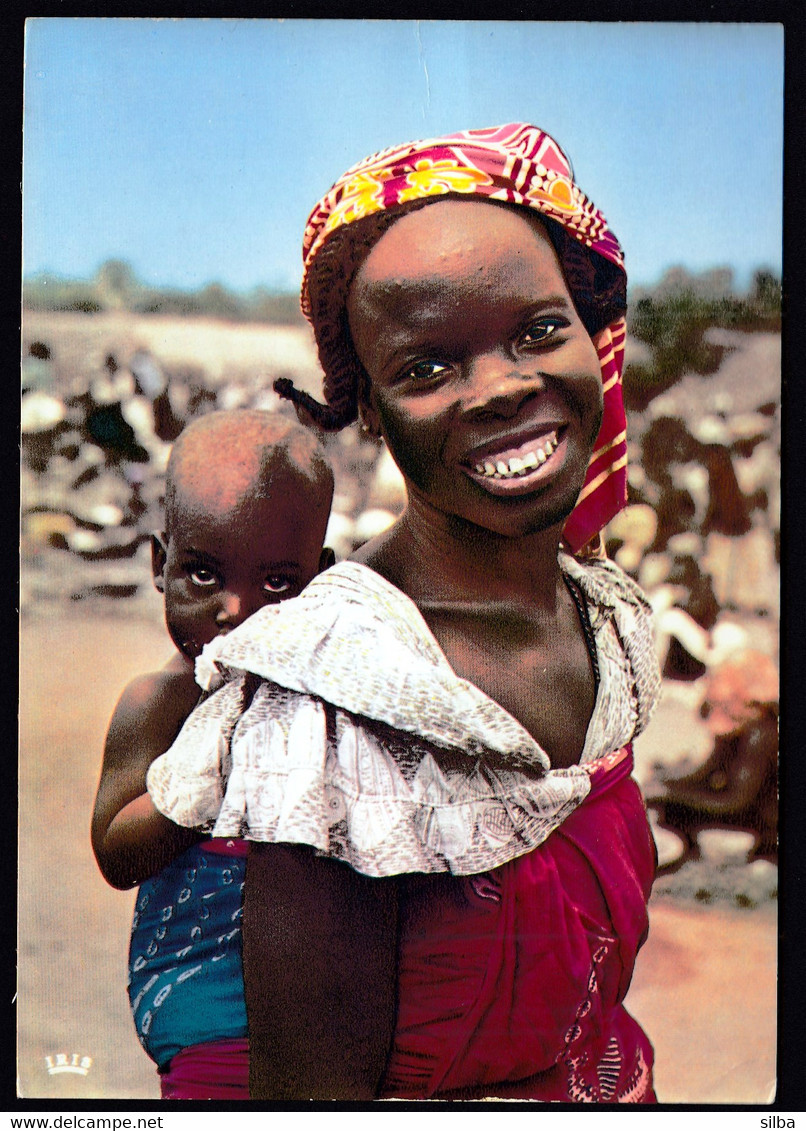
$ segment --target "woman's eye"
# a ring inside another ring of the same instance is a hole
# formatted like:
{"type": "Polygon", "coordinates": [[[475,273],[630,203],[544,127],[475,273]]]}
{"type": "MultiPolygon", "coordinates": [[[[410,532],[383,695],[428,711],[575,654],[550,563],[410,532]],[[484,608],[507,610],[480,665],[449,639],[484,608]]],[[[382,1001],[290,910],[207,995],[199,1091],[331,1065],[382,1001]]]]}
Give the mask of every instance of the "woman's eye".
{"type": "Polygon", "coordinates": [[[434,360],[425,360],[416,363],[403,373],[402,377],[407,380],[411,380],[417,382],[425,382],[432,380],[448,370],[448,366],[442,364],[434,360]]]}
{"type": "Polygon", "coordinates": [[[189,571],[189,576],[192,583],[199,587],[211,587],[215,585],[218,579],[216,575],[212,570],[205,568],[194,568],[189,571]]]}
{"type": "Polygon", "coordinates": [[[264,590],[273,594],[278,594],[288,592],[292,587],[292,583],[290,579],[281,575],[269,575],[264,582],[264,590]]]}
{"type": "Polygon", "coordinates": [[[523,336],[523,342],[528,345],[533,344],[543,344],[553,337],[554,335],[563,325],[558,319],[545,318],[538,321],[530,325],[526,330],[523,336]]]}

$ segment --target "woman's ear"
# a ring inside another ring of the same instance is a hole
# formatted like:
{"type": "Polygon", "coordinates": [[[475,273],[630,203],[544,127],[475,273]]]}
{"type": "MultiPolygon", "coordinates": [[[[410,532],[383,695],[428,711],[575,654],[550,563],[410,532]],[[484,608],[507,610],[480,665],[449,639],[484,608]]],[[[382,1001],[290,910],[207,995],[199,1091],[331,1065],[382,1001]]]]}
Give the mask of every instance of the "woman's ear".
{"type": "Polygon", "coordinates": [[[151,551],[152,576],[155,587],[160,593],[164,593],[165,587],[164,574],[167,557],[167,536],[163,533],[154,531],[150,537],[151,551]]]}

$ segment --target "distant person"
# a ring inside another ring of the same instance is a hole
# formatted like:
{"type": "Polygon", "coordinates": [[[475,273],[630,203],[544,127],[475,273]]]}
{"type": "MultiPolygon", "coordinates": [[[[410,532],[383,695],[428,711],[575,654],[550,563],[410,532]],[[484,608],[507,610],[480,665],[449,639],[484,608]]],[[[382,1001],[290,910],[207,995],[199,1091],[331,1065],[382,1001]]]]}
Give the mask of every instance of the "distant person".
{"type": "Polygon", "coordinates": [[[184,423],[182,417],[175,412],[170,393],[170,384],[155,358],[146,349],[138,349],[129,361],[129,369],[134,379],[135,394],[143,396],[150,402],[153,418],[153,430],[159,440],[170,443],[176,439],[182,430],[184,423]]]}
{"type": "Polygon", "coordinates": [[[167,749],[202,696],[193,669],[205,646],[268,605],[295,597],[333,557],[323,544],[333,492],[333,477],[313,433],[294,422],[263,411],[211,413],[193,422],[174,444],[167,469],[165,531],[151,539],[154,585],[164,596],[166,625],[177,652],[163,669],[137,678],[125,689],[110,722],[92,824],[92,841],[99,867],[110,885],[126,889],[140,883],[131,938],[129,993],[139,1040],[159,1068],[163,1099],[247,1099],[249,1094],[233,1084],[234,1064],[248,1057],[241,951],[241,902],[247,844],[239,839],[213,839],[177,826],[156,811],[146,791],[146,773],[152,761],[167,749]]]}
{"type": "Polygon", "coordinates": [[[778,789],[778,721],[779,693],[777,668],[769,656],[748,648],[718,665],[708,674],[701,712],[713,741],[712,751],[702,765],[686,776],[665,779],[661,793],[646,802],[657,811],[659,823],[679,836],[683,842],[683,854],[663,867],[666,872],[676,871],[685,861],[701,857],[697,834],[706,829],[727,829],[751,832],[755,839],[747,859],[766,859],[777,863],[778,789]]]}
{"type": "Polygon", "coordinates": [[[653,1046],[622,1004],[648,927],[647,903],[656,861],[646,811],[632,773],[632,742],[651,716],[660,685],[648,600],[618,566],[598,556],[600,530],[626,502],[626,433],[621,384],[627,291],[621,249],[604,218],[574,182],[568,160],[554,140],[533,125],[514,124],[393,147],[350,169],[315,207],[306,230],[303,302],[314,328],[325,375],[324,406],[283,380],[274,386],[322,428],[337,430],[356,421],[385,440],[406,482],[407,509],[391,527],[313,581],[298,599],[268,610],[213,646],[226,683],[196,710],[171,749],[151,766],[147,784],[157,809],[184,825],[251,839],[243,927],[252,1097],[266,1101],[501,1098],[584,1103],[653,1103],[653,1046]],[[246,671],[258,685],[245,700],[246,671]]]}
{"type": "Polygon", "coordinates": [[[40,340],[34,340],[29,346],[27,355],[23,357],[21,364],[21,390],[23,395],[33,390],[46,389],[51,387],[53,380],[53,364],[50,346],[40,340]]]}
{"type": "MultiPolygon", "coordinates": [[[[83,405],[85,438],[102,449],[108,465],[122,470],[125,478],[129,479],[133,465],[148,463],[150,455],[131,423],[126,418],[124,402],[131,399],[131,393],[126,390],[126,382],[119,379],[120,367],[114,354],[108,353],[104,362],[105,373],[92,381],[86,395],[81,398],[83,405]]],[[[140,478],[139,472],[134,471],[135,481],[140,478]]]]}

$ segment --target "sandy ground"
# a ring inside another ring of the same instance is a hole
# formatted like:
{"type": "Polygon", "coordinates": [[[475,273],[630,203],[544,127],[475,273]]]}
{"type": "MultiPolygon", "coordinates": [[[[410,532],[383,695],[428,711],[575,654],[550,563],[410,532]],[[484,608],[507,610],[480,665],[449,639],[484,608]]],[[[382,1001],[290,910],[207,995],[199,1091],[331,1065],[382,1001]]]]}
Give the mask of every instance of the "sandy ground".
{"type": "MultiPolygon", "coordinates": [[[[113,606],[38,609],[23,618],[21,648],[18,1047],[18,1093],[27,1098],[157,1099],[156,1071],[136,1042],[125,993],[126,955],[133,894],[108,889],[95,868],[87,833],[106,725],[120,690],[133,675],[160,665],[170,654],[156,595],[138,603],[137,614],[116,615],[113,606]],[[48,1072],[48,1056],[53,1064],[61,1053],[70,1065],[91,1057],[86,1074],[48,1072]]],[[[661,1102],[696,1104],[758,1104],[770,1101],[775,1081],[776,989],[776,920],[774,903],[742,911],[721,903],[703,907],[667,896],[653,898],[651,935],[641,955],[627,1004],[649,1031],[657,1052],[656,1087],[661,1102]]],[[[668,739],[668,720],[657,721],[668,739]]],[[[678,717],[677,738],[685,730],[678,717]]]]}

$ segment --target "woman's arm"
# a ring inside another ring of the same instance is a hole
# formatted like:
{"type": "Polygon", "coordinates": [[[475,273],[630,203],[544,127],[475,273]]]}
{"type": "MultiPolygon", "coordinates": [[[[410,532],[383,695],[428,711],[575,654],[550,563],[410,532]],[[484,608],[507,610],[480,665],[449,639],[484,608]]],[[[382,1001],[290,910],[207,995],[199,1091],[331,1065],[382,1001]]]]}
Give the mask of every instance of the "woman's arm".
{"type": "Polygon", "coordinates": [[[146,774],[151,763],[169,748],[199,698],[200,691],[190,673],[168,669],[138,678],[127,687],[115,709],[106,739],[103,764],[92,820],[92,844],[100,870],[111,885],[123,889],[131,887],[156,873],[199,838],[198,832],[176,825],[156,810],[146,791],[146,774]]]}
{"type": "Polygon", "coordinates": [[[244,888],[243,961],[250,1046],[250,1094],[254,1100],[359,1100],[376,1098],[390,1049],[394,1031],[397,951],[397,889],[394,879],[371,879],[356,872],[343,863],[320,857],[307,845],[251,844],[244,888]]]}

